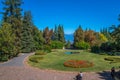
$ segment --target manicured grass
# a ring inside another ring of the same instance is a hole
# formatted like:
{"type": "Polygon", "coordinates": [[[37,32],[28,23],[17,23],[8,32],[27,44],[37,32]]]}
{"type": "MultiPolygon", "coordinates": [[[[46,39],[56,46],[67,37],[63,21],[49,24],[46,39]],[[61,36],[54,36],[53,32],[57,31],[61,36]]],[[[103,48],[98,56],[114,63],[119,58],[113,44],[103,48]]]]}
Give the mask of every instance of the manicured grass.
{"type": "MultiPolygon", "coordinates": [[[[41,57],[45,57],[37,63],[30,61],[29,62],[30,65],[43,69],[51,69],[55,70],[68,71],[84,71],[82,72],[93,71],[91,72],[95,71],[94,72],[106,70],[110,70],[111,68],[111,67],[115,66],[113,67],[118,68],[120,65],[120,63],[110,63],[110,61],[103,60],[105,59],[103,58],[110,57],[112,56],[105,55],[101,55],[88,52],[84,51],[74,50],[68,50],[66,51],[81,52],[78,54],[65,54],[66,50],[54,50],[53,52],[49,53],[48,53],[45,55],[33,55],[29,57],[31,58],[40,56],[41,57]],[[92,62],[93,62],[94,66],[93,67],[85,68],[74,68],[66,67],[62,64],[66,61],[68,60],[86,60],[92,62]]],[[[120,58],[120,56],[113,56],[119,58],[120,58]]]]}

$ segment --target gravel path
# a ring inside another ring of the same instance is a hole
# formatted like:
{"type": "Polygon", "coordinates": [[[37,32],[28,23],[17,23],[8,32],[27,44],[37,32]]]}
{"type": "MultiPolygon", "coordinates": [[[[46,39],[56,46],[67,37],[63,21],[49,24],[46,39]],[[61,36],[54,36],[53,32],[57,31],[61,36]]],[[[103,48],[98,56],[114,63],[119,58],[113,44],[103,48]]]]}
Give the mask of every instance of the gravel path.
{"type": "Polygon", "coordinates": [[[20,66],[18,67],[22,66],[20,67],[24,66],[23,62],[26,57],[34,53],[27,54],[29,53],[26,53],[22,54],[24,53],[20,54],[19,56],[12,59],[6,62],[2,63],[0,63],[0,67],[7,66],[20,66]]]}
{"type": "MultiPolygon", "coordinates": [[[[65,72],[61,71],[47,70],[43,70],[36,68],[30,67],[27,63],[26,65],[27,57],[28,56],[34,54],[32,53],[28,54],[20,55],[20,56],[13,59],[5,63],[0,63],[0,80],[75,80],[72,78],[74,78],[76,74],[77,76],[77,72],[65,72]]],[[[102,71],[104,72],[97,72],[99,73],[91,72],[86,72],[88,73],[84,72],[83,75],[83,80],[112,80],[110,76],[110,73],[106,71],[102,71]]]]}

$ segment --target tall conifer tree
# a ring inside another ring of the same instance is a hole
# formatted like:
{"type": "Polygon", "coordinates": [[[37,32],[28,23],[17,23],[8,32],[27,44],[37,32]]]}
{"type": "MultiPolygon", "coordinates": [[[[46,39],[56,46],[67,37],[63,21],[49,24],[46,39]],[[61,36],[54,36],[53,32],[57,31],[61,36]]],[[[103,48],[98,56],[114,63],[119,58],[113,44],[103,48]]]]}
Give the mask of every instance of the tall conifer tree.
{"type": "Polygon", "coordinates": [[[32,16],[30,11],[26,11],[25,13],[24,11],[23,25],[22,29],[22,33],[21,37],[22,35],[21,40],[21,46],[22,52],[30,52],[34,50],[34,42],[33,44],[34,40],[33,42],[32,29],[33,24],[32,21],[32,16]]]}
{"type": "Polygon", "coordinates": [[[14,44],[16,48],[16,51],[15,49],[16,52],[15,51],[16,54],[17,56],[19,52],[20,54],[21,42],[21,28],[22,24],[21,17],[22,17],[21,13],[22,9],[20,7],[22,3],[22,0],[5,0],[2,2],[4,6],[3,11],[4,9],[3,16],[3,21],[11,24],[12,28],[13,28],[13,32],[15,35],[15,40],[14,44]]]}

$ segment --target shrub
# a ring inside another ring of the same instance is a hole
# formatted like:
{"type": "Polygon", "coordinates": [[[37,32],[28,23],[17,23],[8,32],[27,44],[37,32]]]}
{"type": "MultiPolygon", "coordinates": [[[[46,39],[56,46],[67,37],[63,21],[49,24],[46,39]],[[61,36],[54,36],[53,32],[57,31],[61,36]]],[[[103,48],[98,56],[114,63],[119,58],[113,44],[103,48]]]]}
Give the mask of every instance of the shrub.
{"type": "Polygon", "coordinates": [[[40,61],[41,59],[42,61],[43,57],[30,57],[29,60],[36,63],[39,63],[40,61]]]}
{"type": "Polygon", "coordinates": [[[0,55],[0,62],[8,61],[9,60],[9,56],[7,55],[0,55]]]}
{"type": "Polygon", "coordinates": [[[52,41],[51,44],[51,48],[54,49],[62,49],[64,45],[65,44],[59,41],[52,41]]]}
{"type": "Polygon", "coordinates": [[[116,63],[120,62],[120,58],[114,57],[106,57],[108,58],[104,58],[104,60],[111,61],[110,63],[116,63]]]}
{"type": "Polygon", "coordinates": [[[79,42],[76,42],[74,46],[79,49],[89,49],[90,47],[89,43],[87,43],[83,41],[79,42]]]}
{"type": "Polygon", "coordinates": [[[64,63],[65,68],[66,67],[79,68],[86,68],[94,66],[93,65],[93,63],[88,61],[80,60],[69,60],[65,62],[64,63]]]}
{"type": "Polygon", "coordinates": [[[114,51],[116,47],[114,43],[108,42],[104,43],[102,43],[100,47],[101,49],[102,50],[108,52],[114,51]]]}
{"type": "Polygon", "coordinates": [[[66,48],[71,48],[71,42],[68,40],[65,45],[66,48]]]}
{"type": "Polygon", "coordinates": [[[51,53],[51,47],[47,45],[44,45],[43,48],[44,51],[49,53],[50,51],[51,53]]]}
{"type": "Polygon", "coordinates": [[[115,55],[120,56],[120,52],[114,52],[115,55]]]}
{"type": "Polygon", "coordinates": [[[36,55],[45,55],[46,53],[46,52],[39,50],[40,51],[36,51],[35,54],[36,55]]]}
{"type": "Polygon", "coordinates": [[[91,52],[96,53],[100,53],[101,51],[99,46],[92,46],[91,48],[91,52]]]}

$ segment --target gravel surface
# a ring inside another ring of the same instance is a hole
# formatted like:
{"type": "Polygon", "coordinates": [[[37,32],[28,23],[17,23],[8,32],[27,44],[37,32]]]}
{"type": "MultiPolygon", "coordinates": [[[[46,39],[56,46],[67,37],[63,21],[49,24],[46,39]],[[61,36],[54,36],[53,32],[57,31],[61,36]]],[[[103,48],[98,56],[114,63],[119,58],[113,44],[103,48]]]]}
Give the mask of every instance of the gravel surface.
{"type": "MultiPolygon", "coordinates": [[[[49,70],[43,70],[29,66],[27,63],[28,56],[34,54],[32,53],[28,54],[26,54],[20,55],[20,56],[13,59],[9,61],[4,63],[0,63],[0,80],[74,80],[73,78],[79,73],[75,72],[65,72],[61,71],[49,70]]],[[[99,73],[93,72],[84,72],[83,75],[83,80],[112,80],[110,74],[110,72],[108,71],[103,71],[101,72],[97,72],[99,73]]]]}
{"type": "Polygon", "coordinates": [[[30,54],[26,53],[21,53],[19,56],[12,59],[6,62],[2,63],[0,63],[0,67],[7,66],[20,66],[18,67],[22,66],[20,67],[24,66],[23,62],[26,57],[34,53],[28,53],[30,54]]]}

